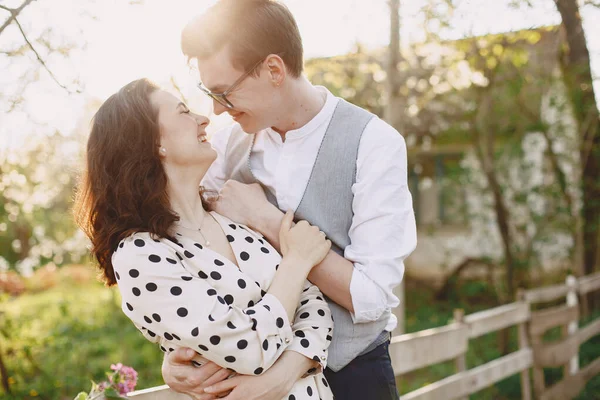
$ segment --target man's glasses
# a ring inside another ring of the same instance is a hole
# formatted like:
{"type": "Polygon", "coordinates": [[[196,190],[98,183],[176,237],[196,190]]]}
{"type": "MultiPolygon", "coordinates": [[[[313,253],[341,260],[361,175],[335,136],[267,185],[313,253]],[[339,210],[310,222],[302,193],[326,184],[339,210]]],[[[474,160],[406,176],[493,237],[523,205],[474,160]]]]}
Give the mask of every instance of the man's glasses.
{"type": "Polygon", "coordinates": [[[200,82],[197,84],[198,88],[208,96],[222,105],[229,110],[234,109],[234,105],[227,99],[227,95],[228,95],[240,85],[259,65],[263,63],[265,59],[261,59],[261,60],[234,82],[228,89],[221,93],[216,93],[212,92],[208,89],[200,82]]]}

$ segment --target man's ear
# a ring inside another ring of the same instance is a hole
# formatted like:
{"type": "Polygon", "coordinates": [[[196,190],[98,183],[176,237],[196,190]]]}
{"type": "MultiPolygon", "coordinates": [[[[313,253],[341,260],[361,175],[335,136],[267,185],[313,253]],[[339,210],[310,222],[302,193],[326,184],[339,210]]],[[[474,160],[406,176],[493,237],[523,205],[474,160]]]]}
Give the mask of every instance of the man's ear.
{"type": "Polygon", "coordinates": [[[275,54],[271,54],[266,58],[265,62],[268,69],[269,79],[274,86],[280,86],[283,82],[287,76],[287,72],[286,67],[284,62],[280,56],[275,54]]]}

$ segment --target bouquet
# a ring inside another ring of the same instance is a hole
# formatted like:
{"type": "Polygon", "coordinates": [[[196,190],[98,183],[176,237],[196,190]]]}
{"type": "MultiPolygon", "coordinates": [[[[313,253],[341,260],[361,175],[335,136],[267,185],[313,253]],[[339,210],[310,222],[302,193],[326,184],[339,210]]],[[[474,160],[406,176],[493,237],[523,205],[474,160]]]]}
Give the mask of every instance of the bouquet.
{"type": "Polygon", "coordinates": [[[116,364],[112,364],[109,372],[106,373],[107,377],[107,381],[104,381],[98,384],[92,381],[92,387],[89,393],[82,392],[77,395],[74,400],[105,400],[119,399],[126,400],[126,394],[133,391],[137,383],[137,372],[131,367],[125,366],[120,363],[116,364]]]}

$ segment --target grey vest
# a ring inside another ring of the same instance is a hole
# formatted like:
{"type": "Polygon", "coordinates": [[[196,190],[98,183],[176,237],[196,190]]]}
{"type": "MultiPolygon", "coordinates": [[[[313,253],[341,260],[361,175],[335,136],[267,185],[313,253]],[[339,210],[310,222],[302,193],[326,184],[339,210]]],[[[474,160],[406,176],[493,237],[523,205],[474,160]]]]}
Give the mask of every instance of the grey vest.
{"type": "MultiPolygon", "coordinates": [[[[369,112],[340,99],[322,142],[306,188],[295,214],[296,219],[303,219],[320,228],[332,242],[332,249],[343,257],[345,247],[350,244],[349,232],[353,216],[352,203],[353,199],[352,186],[356,180],[356,163],[359,145],[364,129],[373,116],[369,112]]],[[[359,355],[368,352],[389,338],[389,333],[384,331],[390,316],[390,311],[385,312],[377,321],[366,323],[354,324],[349,312],[329,299],[327,299],[334,321],[333,339],[329,348],[328,367],[337,372],[359,355]]],[[[257,179],[252,174],[249,158],[254,140],[254,135],[234,131],[229,139],[225,155],[225,173],[229,178],[245,183],[256,183],[257,179]]],[[[265,190],[269,201],[277,205],[276,199],[269,191],[265,190]]]]}

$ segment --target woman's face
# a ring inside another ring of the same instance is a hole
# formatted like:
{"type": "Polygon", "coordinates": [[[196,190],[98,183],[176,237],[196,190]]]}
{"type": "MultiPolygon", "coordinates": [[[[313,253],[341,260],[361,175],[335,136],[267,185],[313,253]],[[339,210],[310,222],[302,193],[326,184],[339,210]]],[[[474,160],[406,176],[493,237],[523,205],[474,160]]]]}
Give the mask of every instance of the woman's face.
{"type": "Polygon", "coordinates": [[[216,158],[217,154],[206,138],[206,128],[210,121],[207,117],[192,113],[185,104],[171,94],[161,89],[151,94],[150,99],[151,104],[158,110],[158,119],[160,130],[160,146],[159,153],[164,163],[176,166],[202,166],[208,168],[216,158]]]}

